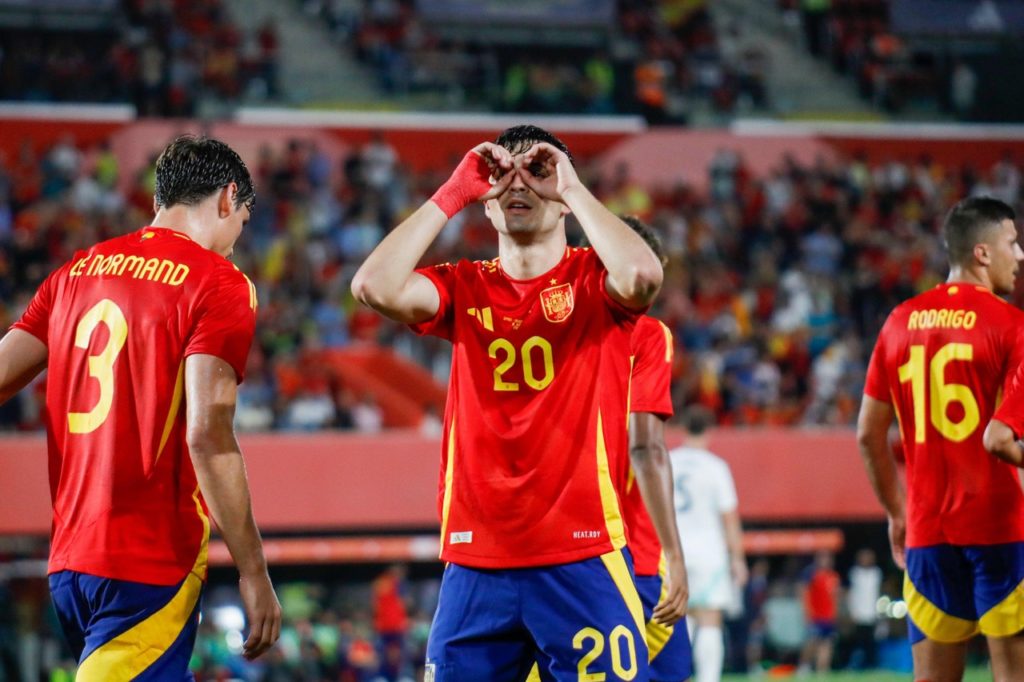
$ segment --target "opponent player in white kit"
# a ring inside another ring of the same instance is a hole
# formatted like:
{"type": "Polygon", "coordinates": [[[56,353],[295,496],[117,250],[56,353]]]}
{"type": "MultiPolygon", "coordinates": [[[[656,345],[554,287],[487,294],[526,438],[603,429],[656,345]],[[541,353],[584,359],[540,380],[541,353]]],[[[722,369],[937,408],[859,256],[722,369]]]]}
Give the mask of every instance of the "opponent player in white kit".
{"type": "Polygon", "coordinates": [[[722,629],[722,612],[738,599],[738,590],[746,583],[748,572],[742,544],[742,531],[737,508],[737,499],[734,482],[727,463],[707,450],[707,430],[713,425],[713,415],[703,407],[691,407],[683,414],[683,423],[688,435],[686,443],[670,452],[674,480],[677,523],[683,546],[689,580],[689,621],[695,629],[693,656],[696,682],[717,682],[721,677],[724,655],[724,643],[722,629]]]}

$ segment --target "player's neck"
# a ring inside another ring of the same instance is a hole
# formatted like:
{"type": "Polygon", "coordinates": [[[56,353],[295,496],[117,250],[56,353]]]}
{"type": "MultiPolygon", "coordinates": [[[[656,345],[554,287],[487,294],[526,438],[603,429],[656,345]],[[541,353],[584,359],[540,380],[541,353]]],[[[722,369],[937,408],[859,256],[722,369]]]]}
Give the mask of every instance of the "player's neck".
{"type": "Polygon", "coordinates": [[[554,232],[547,235],[536,235],[537,238],[529,240],[515,239],[510,235],[499,234],[499,253],[501,269],[508,276],[517,280],[528,280],[542,275],[556,266],[564,257],[566,245],[565,232],[554,232]]]}
{"type": "Polygon", "coordinates": [[[960,266],[952,266],[946,282],[950,284],[955,283],[971,284],[981,286],[991,290],[992,286],[986,273],[983,271],[979,273],[968,268],[964,268],[960,266]]]}
{"type": "Polygon", "coordinates": [[[180,205],[169,208],[161,207],[149,225],[153,227],[160,227],[176,231],[186,235],[199,245],[207,249],[213,250],[213,237],[208,230],[202,230],[203,221],[201,217],[196,215],[192,207],[180,205]]]}
{"type": "Polygon", "coordinates": [[[686,440],[686,446],[694,449],[705,450],[707,449],[708,439],[706,435],[696,436],[689,435],[686,440]]]}

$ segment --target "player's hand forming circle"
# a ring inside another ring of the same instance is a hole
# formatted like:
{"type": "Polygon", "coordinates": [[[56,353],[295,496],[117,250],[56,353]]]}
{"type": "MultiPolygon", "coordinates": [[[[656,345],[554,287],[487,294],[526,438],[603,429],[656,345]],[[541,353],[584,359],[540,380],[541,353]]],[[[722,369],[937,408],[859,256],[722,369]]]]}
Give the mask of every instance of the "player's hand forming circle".
{"type": "Polygon", "coordinates": [[[282,616],[281,607],[268,575],[265,573],[261,576],[249,577],[241,576],[239,582],[239,588],[243,604],[250,626],[250,634],[243,646],[243,656],[248,660],[253,660],[265,652],[279,639],[282,616]]]}
{"type": "Polygon", "coordinates": [[[571,162],[565,153],[549,143],[540,142],[533,145],[516,160],[517,171],[525,184],[541,198],[565,203],[564,197],[567,191],[582,184],[571,162]]]}
{"type": "Polygon", "coordinates": [[[666,577],[668,588],[664,598],[656,605],[652,613],[652,619],[663,625],[670,626],[675,624],[686,615],[688,602],[688,579],[684,562],[670,562],[666,577]]]}
{"type": "Polygon", "coordinates": [[[504,193],[512,182],[514,173],[510,172],[514,169],[513,159],[509,151],[503,147],[490,142],[485,142],[474,147],[471,151],[481,157],[486,163],[490,171],[490,177],[485,179],[491,187],[478,197],[477,201],[486,201],[497,197],[504,193]]]}

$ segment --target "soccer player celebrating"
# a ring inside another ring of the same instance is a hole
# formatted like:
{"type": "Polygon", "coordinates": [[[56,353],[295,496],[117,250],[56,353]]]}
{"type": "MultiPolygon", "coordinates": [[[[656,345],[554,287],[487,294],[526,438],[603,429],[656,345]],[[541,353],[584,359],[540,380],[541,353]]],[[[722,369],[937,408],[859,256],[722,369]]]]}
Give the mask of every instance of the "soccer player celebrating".
{"type": "MultiPolygon", "coordinates": [[[[664,439],[664,421],[673,415],[670,387],[673,352],[672,333],[663,323],[645,314],[638,321],[631,338],[632,354],[630,390],[629,443],[631,468],[623,498],[624,516],[629,534],[629,549],[633,556],[637,587],[644,609],[652,682],[682,682],[691,676],[691,647],[685,619],[688,591],[686,566],[676,521],[673,493],[674,485],[671,465],[664,439]]],[[[664,265],[667,261],[657,235],[635,216],[623,216],[623,220],[643,238],[664,265]]]]}
{"type": "Polygon", "coordinates": [[[967,641],[980,631],[987,636],[995,681],[1020,680],[1024,663],[1024,598],[1018,586],[1024,579],[1024,500],[1014,467],[984,452],[982,431],[992,416],[1000,393],[1024,357],[1024,344],[1020,339],[1024,313],[992,294],[1010,294],[1024,253],[1019,246],[1014,211],[996,198],[976,197],[960,201],[947,215],[943,228],[950,266],[948,281],[895,307],[882,329],[870,361],[858,425],[858,441],[872,484],[888,515],[890,540],[895,563],[906,571],[903,593],[908,604],[915,679],[948,682],[962,679],[967,641]],[[906,496],[900,484],[887,436],[894,415],[898,417],[906,464],[906,496]]]}
{"type": "Polygon", "coordinates": [[[641,238],[603,206],[579,180],[565,144],[545,130],[521,125],[473,148],[434,196],[387,236],[356,273],[352,287],[356,297],[389,317],[453,341],[454,354],[445,419],[439,498],[443,559],[448,562],[427,650],[427,674],[438,682],[470,680],[522,681],[536,659],[543,680],[578,680],[585,676],[627,680],[648,680],[642,609],[632,578],[617,490],[627,471],[625,415],[629,374],[630,337],[637,318],[655,297],[663,276],[660,263],[641,238]],[[479,199],[499,236],[496,260],[447,264],[417,270],[416,265],[452,215],[479,199]],[[563,220],[570,210],[576,215],[594,249],[568,248],[563,220]]]}
{"type": "Polygon", "coordinates": [[[254,331],[256,298],[252,284],[227,260],[250,212],[255,195],[250,174],[236,153],[220,141],[184,136],[171,143],[157,159],[153,225],[81,251],[44,281],[19,321],[0,342],[0,402],[6,401],[43,369],[48,369],[46,398],[50,478],[54,517],[48,572],[52,598],[66,637],[79,661],[78,680],[189,679],[188,665],[197,632],[199,603],[207,570],[209,515],[216,521],[240,572],[240,591],[251,629],[243,650],[247,658],[257,657],[277,640],[281,617],[252,513],[244,463],[232,430],[235,401],[254,331]]]}

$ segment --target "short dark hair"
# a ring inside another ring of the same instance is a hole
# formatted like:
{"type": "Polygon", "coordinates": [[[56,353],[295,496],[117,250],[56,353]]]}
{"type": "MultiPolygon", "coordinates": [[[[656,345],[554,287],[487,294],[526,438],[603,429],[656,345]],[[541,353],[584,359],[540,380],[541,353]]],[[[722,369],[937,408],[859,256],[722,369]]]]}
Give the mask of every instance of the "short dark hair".
{"type": "Polygon", "coordinates": [[[634,215],[619,215],[620,219],[641,236],[654,253],[663,267],[668,263],[668,258],[663,246],[660,238],[653,228],[634,215]]]}
{"type": "Polygon", "coordinates": [[[1015,211],[1003,201],[991,197],[980,196],[963,199],[950,210],[945,219],[943,227],[944,238],[950,264],[965,265],[969,263],[972,257],[974,246],[983,239],[983,233],[997,226],[1005,220],[1015,220],[1015,211]]]}
{"type": "Polygon", "coordinates": [[[537,126],[524,124],[509,128],[502,132],[495,140],[495,144],[505,148],[513,154],[525,153],[534,143],[543,142],[551,144],[566,154],[572,164],[576,165],[574,159],[569,149],[563,141],[548,131],[537,126]]]}
{"type": "Polygon", "coordinates": [[[235,199],[235,209],[244,205],[251,210],[255,202],[255,191],[250,173],[238,154],[226,144],[216,139],[183,134],[170,143],[162,152],[156,162],[155,201],[161,207],[170,207],[180,204],[188,206],[196,205],[211,195],[234,182],[238,189],[235,199]]]}
{"type": "Polygon", "coordinates": [[[683,426],[688,433],[694,436],[699,436],[703,434],[715,424],[715,418],[712,412],[707,408],[701,405],[691,405],[684,410],[682,417],[683,426]]]}

